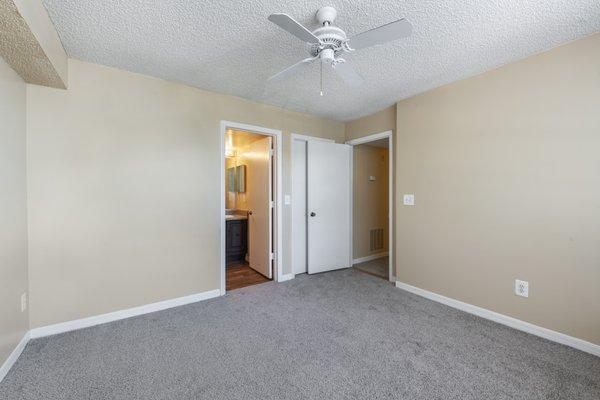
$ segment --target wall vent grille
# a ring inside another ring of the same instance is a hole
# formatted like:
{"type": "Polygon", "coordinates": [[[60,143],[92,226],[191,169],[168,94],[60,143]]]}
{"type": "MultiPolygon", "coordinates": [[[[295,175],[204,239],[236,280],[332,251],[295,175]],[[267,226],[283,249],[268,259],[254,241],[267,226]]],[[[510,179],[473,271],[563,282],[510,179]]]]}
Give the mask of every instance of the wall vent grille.
{"type": "Polygon", "coordinates": [[[382,228],[375,228],[370,230],[370,249],[371,251],[382,250],[384,247],[384,229],[382,228]]]}

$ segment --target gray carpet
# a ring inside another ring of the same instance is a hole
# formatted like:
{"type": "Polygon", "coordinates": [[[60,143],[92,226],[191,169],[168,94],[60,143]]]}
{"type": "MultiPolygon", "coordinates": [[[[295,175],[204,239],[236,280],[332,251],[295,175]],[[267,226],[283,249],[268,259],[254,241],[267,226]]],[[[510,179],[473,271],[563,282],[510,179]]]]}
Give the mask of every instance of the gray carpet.
{"type": "Polygon", "coordinates": [[[305,275],[281,284],[271,282],[234,291],[224,297],[90,328],[31,341],[18,361],[0,385],[0,399],[339,399],[600,399],[600,358],[493,323],[399,290],[384,280],[350,269],[311,276],[305,275]]]}
{"type": "Polygon", "coordinates": [[[357,269],[364,272],[387,279],[388,279],[389,275],[389,256],[380,258],[353,265],[353,268],[357,269]]]}

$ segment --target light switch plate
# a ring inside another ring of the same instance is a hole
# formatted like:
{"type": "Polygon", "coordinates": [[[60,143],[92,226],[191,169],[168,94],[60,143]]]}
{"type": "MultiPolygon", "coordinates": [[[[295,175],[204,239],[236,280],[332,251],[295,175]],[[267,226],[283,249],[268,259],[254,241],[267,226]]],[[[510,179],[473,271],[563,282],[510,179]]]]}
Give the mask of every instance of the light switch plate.
{"type": "Polygon", "coordinates": [[[376,177],[374,176],[369,176],[369,181],[375,181],[376,179],[376,177]]]}
{"type": "Polygon", "coordinates": [[[284,204],[286,205],[290,205],[291,203],[291,196],[289,195],[285,195],[284,198],[284,204]]]}
{"type": "Polygon", "coordinates": [[[403,199],[403,204],[409,206],[413,206],[414,204],[414,194],[404,194],[403,199]]]}

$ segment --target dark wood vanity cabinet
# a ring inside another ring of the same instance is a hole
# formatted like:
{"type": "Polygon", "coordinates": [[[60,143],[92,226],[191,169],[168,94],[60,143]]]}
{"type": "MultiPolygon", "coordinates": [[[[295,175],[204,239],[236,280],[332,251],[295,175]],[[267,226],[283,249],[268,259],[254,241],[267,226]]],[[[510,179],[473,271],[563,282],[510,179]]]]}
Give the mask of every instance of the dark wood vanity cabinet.
{"type": "Polygon", "coordinates": [[[230,220],[226,221],[226,262],[241,260],[244,260],[247,252],[247,220],[243,219],[238,220],[230,220]]]}

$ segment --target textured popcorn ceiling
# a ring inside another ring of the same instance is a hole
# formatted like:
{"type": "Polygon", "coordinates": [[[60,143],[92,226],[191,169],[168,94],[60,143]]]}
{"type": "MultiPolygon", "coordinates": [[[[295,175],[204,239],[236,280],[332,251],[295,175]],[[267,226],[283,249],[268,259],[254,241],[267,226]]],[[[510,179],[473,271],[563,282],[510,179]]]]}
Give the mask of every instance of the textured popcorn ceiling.
{"type": "Polygon", "coordinates": [[[402,99],[438,86],[485,71],[593,33],[600,30],[600,0],[392,0],[370,1],[216,0],[140,0],[118,1],[43,0],[69,56],[75,58],[181,82],[207,90],[231,94],[300,111],[345,121],[373,113],[402,99]],[[319,97],[319,64],[315,63],[306,70],[285,82],[264,86],[269,76],[307,56],[305,46],[297,39],[281,30],[266,19],[273,12],[286,12],[312,29],[317,27],[313,17],[316,10],[323,5],[334,5],[340,13],[335,23],[351,35],[402,17],[409,19],[414,26],[414,35],[410,38],[354,53],[346,58],[367,80],[361,88],[349,89],[330,70],[325,70],[325,97],[319,97]]]}
{"type": "Polygon", "coordinates": [[[19,12],[17,7],[12,0],[0,0],[0,55],[23,80],[28,83],[64,89],[66,88],[66,84],[56,70],[52,62],[48,57],[35,35],[19,12]]]}

